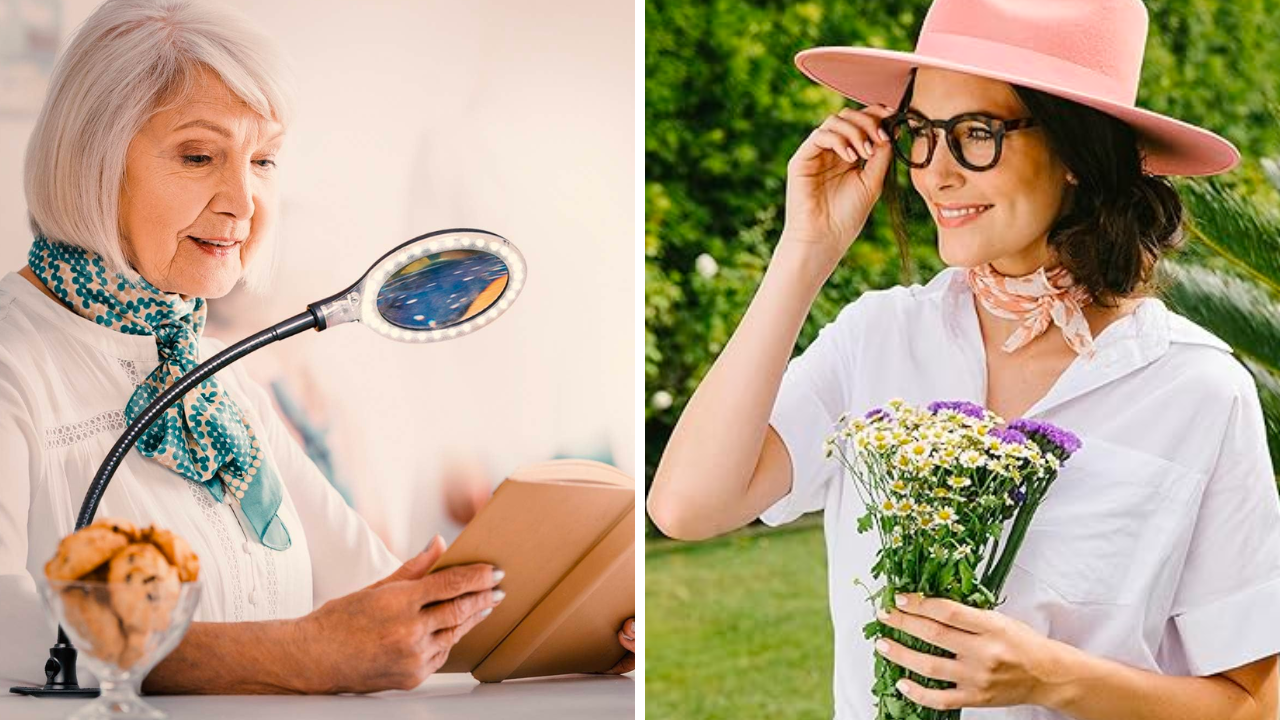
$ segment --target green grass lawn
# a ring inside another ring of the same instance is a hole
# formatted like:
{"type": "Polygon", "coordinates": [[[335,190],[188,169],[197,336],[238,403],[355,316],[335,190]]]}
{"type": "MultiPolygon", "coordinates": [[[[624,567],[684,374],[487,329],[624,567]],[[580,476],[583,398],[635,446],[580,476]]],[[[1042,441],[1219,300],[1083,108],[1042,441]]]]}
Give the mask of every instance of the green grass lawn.
{"type": "Polygon", "coordinates": [[[832,635],[826,587],[825,547],[820,522],[763,534],[736,534],[699,543],[649,542],[646,552],[646,717],[660,720],[676,719],[805,718],[828,720],[832,715],[832,635]]]}

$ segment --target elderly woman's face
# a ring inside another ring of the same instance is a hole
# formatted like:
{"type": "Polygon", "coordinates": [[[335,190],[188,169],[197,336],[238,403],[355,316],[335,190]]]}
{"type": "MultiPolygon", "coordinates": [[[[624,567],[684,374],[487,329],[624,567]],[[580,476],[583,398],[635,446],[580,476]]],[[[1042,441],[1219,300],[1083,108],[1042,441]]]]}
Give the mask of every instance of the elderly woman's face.
{"type": "Polygon", "coordinates": [[[218,298],[229,292],[258,255],[274,221],[278,201],[274,161],[283,139],[283,127],[248,108],[215,74],[206,71],[198,77],[195,90],[185,103],[153,115],[130,143],[120,204],[126,254],[135,269],[157,289],[190,297],[218,298]],[[233,243],[227,247],[216,247],[199,240],[233,243]]]}
{"type": "MultiPolygon", "coordinates": [[[[999,272],[1008,275],[1024,275],[1051,264],[1047,240],[1049,230],[1062,211],[1067,187],[1067,169],[1051,150],[1042,128],[1035,126],[1006,133],[998,165],[986,171],[972,171],[959,164],[948,150],[941,131],[936,135],[937,146],[930,166],[910,171],[913,185],[927,203],[938,228],[940,257],[950,266],[971,267],[991,261],[999,272]],[[986,208],[955,227],[945,227],[939,206],[982,206],[986,208]]],[[[946,119],[963,113],[982,112],[1007,121],[1028,115],[1010,84],[976,76],[922,67],[917,76],[910,106],[932,119],[946,119]]]]}

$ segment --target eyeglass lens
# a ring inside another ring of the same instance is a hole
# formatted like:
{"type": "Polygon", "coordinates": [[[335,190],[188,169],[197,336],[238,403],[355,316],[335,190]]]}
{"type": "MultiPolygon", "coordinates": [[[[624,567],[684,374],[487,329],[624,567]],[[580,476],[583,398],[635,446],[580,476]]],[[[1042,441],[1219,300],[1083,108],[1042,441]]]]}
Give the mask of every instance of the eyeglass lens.
{"type": "MultiPolygon", "coordinates": [[[[977,119],[967,119],[955,125],[948,143],[953,154],[959,148],[961,160],[974,167],[987,167],[995,161],[997,148],[997,141],[994,133],[988,125],[977,119]]],[[[924,166],[929,157],[929,147],[932,141],[929,135],[935,132],[920,117],[908,116],[894,125],[894,141],[898,153],[916,166],[924,166]]]]}

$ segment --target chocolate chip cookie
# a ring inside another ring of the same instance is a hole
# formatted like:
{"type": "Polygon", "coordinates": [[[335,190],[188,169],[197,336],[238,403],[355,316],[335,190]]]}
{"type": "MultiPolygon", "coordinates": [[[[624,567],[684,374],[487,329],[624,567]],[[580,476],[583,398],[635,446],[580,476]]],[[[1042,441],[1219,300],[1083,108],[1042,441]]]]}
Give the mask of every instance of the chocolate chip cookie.
{"type": "Polygon", "coordinates": [[[148,543],[136,543],[128,546],[111,559],[108,574],[112,606],[127,630],[152,631],[167,627],[170,615],[179,595],[180,583],[178,571],[156,547],[148,543]]]}
{"type": "Polygon", "coordinates": [[[45,566],[45,575],[52,580],[76,580],[108,561],[128,546],[131,541],[127,534],[115,531],[110,527],[99,525],[91,525],[62,539],[54,556],[45,566]]]}
{"type": "Polygon", "coordinates": [[[191,582],[197,579],[199,572],[199,560],[186,541],[168,530],[151,526],[142,533],[142,540],[149,542],[157,547],[178,571],[180,582],[191,582]]]}
{"type": "Polygon", "coordinates": [[[64,614],[72,632],[76,635],[76,644],[79,651],[109,663],[116,663],[126,646],[126,638],[118,617],[112,608],[109,594],[104,587],[95,588],[80,586],[66,587],[61,592],[64,614]]]}

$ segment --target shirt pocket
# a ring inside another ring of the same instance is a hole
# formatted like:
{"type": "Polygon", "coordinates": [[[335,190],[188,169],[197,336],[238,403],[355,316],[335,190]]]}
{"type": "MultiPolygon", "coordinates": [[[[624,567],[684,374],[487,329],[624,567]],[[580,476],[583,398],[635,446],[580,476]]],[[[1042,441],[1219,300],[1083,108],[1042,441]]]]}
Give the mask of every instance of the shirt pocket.
{"type": "Polygon", "coordinates": [[[1063,465],[1031,522],[1014,562],[1072,603],[1130,604],[1140,601],[1149,592],[1185,510],[1186,499],[1197,481],[1197,473],[1159,457],[1092,438],[1083,438],[1082,448],[1063,465]]]}

